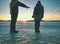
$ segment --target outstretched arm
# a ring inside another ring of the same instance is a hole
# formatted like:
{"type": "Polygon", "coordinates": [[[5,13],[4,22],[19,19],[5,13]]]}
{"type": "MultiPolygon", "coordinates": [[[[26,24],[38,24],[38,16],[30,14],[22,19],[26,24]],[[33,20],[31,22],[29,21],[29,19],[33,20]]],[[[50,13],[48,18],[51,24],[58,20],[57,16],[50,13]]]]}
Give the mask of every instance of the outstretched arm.
{"type": "Polygon", "coordinates": [[[20,2],[18,2],[18,5],[25,8],[31,8],[29,7],[24,4],[20,2]]]}

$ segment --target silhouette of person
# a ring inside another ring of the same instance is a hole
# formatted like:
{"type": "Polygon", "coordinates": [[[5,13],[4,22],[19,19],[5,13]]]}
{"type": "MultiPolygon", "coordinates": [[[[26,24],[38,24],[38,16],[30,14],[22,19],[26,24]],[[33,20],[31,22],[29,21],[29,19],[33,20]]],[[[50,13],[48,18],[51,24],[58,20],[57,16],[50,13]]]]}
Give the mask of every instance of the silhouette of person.
{"type": "Polygon", "coordinates": [[[24,7],[25,8],[29,8],[29,7],[22,3],[17,0],[11,0],[10,6],[10,10],[11,18],[10,30],[12,32],[19,32],[15,30],[17,17],[18,17],[18,6],[24,7]]]}
{"type": "Polygon", "coordinates": [[[33,16],[32,17],[34,18],[35,24],[35,32],[39,33],[41,31],[39,30],[40,24],[41,19],[42,20],[44,13],[44,8],[39,0],[34,8],[33,16]]]}

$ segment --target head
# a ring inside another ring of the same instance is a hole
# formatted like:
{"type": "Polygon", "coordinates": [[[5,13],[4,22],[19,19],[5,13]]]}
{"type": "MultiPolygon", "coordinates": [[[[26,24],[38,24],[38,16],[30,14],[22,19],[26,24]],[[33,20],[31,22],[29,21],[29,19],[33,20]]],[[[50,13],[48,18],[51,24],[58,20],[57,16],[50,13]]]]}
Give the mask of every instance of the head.
{"type": "Polygon", "coordinates": [[[41,6],[41,2],[42,1],[38,0],[37,4],[40,4],[41,6]]]}

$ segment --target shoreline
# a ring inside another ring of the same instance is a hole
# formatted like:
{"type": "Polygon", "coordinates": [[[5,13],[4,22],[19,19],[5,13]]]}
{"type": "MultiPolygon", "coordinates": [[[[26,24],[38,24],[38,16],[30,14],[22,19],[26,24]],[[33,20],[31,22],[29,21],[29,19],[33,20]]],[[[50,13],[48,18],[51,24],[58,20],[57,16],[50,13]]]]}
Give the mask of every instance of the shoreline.
{"type": "MultiPolygon", "coordinates": [[[[60,22],[60,20],[56,20],[50,21],[43,21],[43,20],[40,22],[60,22]]],[[[0,22],[12,22],[10,20],[6,21],[2,20],[0,20],[0,22]]],[[[34,20],[27,20],[26,22],[34,22],[34,20]]],[[[16,21],[19,22],[23,22],[25,21],[16,21]]]]}

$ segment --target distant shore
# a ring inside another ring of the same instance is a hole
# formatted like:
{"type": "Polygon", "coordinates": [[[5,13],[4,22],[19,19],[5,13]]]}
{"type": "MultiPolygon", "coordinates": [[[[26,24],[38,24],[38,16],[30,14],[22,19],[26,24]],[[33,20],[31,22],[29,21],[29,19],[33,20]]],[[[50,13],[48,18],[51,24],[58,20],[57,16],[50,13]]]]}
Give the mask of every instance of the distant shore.
{"type": "MultiPolygon", "coordinates": [[[[60,20],[52,20],[46,21],[42,20],[41,22],[60,22],[60,20]]],[[[0,20],[0,22],[10,22],[12,20],[6,20],[8,21],[2,20],[0,20]]],[[[28,20],[25,22],[34,22],[34,20],[28,20]]],[[[23,22],[21,21],[16,21],[19,22],[23,22]]]]}

